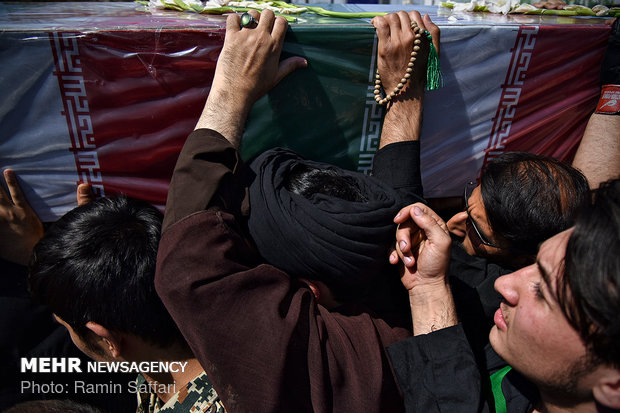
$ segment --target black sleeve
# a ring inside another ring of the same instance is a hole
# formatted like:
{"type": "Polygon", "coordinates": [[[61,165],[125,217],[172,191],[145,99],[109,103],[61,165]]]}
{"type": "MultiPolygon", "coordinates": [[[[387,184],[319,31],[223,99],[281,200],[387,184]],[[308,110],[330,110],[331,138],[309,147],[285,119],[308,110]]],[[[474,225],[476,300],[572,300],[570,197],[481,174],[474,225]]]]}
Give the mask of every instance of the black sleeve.
{"type": "Polygon", "coordinates": [[[424,335],[416,336],[389,346],[387,350],[404,397],[407,412],[489,412],[482,388],[481,376],[475,358],[460,324],[424,335]]]}
{"type": "Polygon", "coordinates": [[[374,157],[373,164],[372,175],[386,183],[396,190],[399,195],[404,206],[417,202],[424,202],[420,166],[420,141],[404,141],[390,144],[378,150],[374,157]]]}

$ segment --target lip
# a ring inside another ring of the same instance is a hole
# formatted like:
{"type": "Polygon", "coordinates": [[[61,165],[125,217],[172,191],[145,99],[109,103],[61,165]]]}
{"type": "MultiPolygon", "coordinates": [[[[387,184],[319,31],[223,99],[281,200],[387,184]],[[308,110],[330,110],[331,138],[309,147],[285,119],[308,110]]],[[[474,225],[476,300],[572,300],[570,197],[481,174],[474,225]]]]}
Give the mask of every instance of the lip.
{"type": "Polygon", "coordinates": [[[499,330],[506,331],[507,329],[507,325],[502,311],[500,306],[496,311],[494,315],[494,322],[496,326],[497,326],[499,330]]]}

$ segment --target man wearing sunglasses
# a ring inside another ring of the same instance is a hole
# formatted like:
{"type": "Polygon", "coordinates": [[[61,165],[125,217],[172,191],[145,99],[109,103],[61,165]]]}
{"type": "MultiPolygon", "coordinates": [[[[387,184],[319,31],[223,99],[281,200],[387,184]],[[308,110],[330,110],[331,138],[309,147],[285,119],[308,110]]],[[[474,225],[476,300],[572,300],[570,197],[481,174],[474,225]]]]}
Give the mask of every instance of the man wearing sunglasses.
{"type": "Polygon", "coordinates": [[[494,315],[494,325],[489,336],[492,349],[488,348],[480,367],[458,322],[447,281],[450,241],[446,224],[424,204],[414,204],[401,211],[394,221],[400,225],[396,238],[399,249],[398,255],[404,264],[401,279],[409,294],[413,323],[414,337],[390,346],[388,351],[405,396],[408,411],[441,412],[500,412],[523,413],[550,412],[604,412],[620,410],[620,344],[618,330],[620,259],[616,252],[620,247],[620,178],[602,184],[577,218],[575,226],[551,237],[540,246],[535,263],[496,280],[495,286],[503,298],[494,315]]]}
{"type": "Polygon", "coordinates": [[[576,213],[586,199],[589,189],[587,179],[581,172],[569,165],[555,159],[524,152],[508,152],[497,157],[488,164],[481,174],[480,185],[472,182],[466,183],[464,191],[464,211],[453,216],[447,223],[450,232],[460,238],[462,247],[468,254],[487,258],[505,267],[516,269],[531,263],[541,242],[571,226],[576,213]]]}
{"type": "Polygon", "coordinates": [[[481,348],[488,342],[488,332],[493,324],[493,316],[501,300],[501,296],[494,288],[495,279],[534,262],[539,244],[550,237],[571,227],[578,212],[588,199],[589,192],[588,181],[582,173],[569,165],[555,159],[524,152],[508,152],[492,160],[482,172],[480,183],[466,182],[464,190],[464,210],[456,214],[446,223],[454,242],[451,252],[450,267],[450,282],[458,315],[474,347],[481,348]]]}

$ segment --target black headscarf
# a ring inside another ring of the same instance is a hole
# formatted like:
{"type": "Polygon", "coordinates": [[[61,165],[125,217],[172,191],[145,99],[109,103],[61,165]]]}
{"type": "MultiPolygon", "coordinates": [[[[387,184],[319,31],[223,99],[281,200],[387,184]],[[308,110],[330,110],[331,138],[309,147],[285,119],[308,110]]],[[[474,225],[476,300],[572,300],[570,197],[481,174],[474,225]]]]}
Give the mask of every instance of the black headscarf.
{"type": "Polygon", "coordinates": [[[387,253],[395,238],[393,219],[400,206],[397,194],[394,190],[376,178],[323,163],[306,160],[294,152],[286,149],[276,148],[263,153],[250,163],[249,167],[255,175],[249,189],[250,199],[250,217],[248,223],[249,231],[260,253],[266,261],[291,275],[325,282],[328,286],[351,287],[368,283],[373,276],[377,275],[387,262],[387,253]],[[286,189],[286,179],[289,173],[301,165],[311,168],[331,169],[355,181],[367,202],[353,202],[315,192],[307,198],[286,189]]]}

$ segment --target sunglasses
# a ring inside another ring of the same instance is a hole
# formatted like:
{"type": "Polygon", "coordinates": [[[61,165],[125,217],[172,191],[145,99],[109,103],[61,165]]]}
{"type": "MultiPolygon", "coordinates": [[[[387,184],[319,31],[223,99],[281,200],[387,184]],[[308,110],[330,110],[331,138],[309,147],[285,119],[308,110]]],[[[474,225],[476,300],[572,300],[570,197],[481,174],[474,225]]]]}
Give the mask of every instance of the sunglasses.
{"type": "Polygon", "coordinates": [[[471,217],[469,213],[469,208],[468,201],[470,196],[472,192],[478,185],[472,181],[465,184],[464,195],[464,202],[465,210],[467,213],[467,220],[468,222],[474,230],[475,233],[481,244],[491,247],[496,248],[502,248],[499,246],[489,241],[479,229],[474,221],[471,217]]]}

